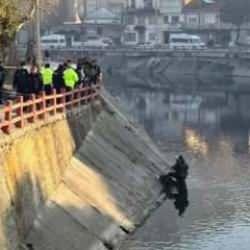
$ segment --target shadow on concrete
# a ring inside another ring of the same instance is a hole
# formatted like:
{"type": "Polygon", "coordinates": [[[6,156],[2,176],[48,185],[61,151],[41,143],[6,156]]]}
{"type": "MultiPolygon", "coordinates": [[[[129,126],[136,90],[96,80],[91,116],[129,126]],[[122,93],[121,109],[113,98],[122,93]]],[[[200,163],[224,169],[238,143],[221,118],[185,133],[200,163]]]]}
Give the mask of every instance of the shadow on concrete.
{"type": "MultiPolygon", "coordinates": [[[[78,186],[71,185],[66,179],[67,184],[61,183],[53,196],[47,201],[45,201],[46,194],[43,193],[40,181],[35,183],[33,179],[28,173],[15,182],[15,193],[4,213],[6,215],[1,217],[1,223],[4,231],[2,236],[0,227],[1,250],[58,250],[56,249],[65,250],[72,249],[76,250],[89,249],[95,249],[100,250],[113,249],[125,235],[125,233],[116,222],[107,215],[101,214],[91,201],[81,193],[81,190],[73,189],[78,186]]],[[[97,192],[103,192],[102,195],[105,196],[105,190],[97,190],[97,192]]],[[[91,196],[92,190],[87,190],[87,194],[91,196]]]]}
{"type": "Polygon", "coordinates": [[[159,175],[163,163],[158,154],[151,141],[146,141],[143,134],[138,133],[125,118],[119,115],[111,108],[100,103],[85,110],[81,115],[80,120],[75,120],[70,116],[67,117],[71,133],[76,142],[76,148],[75,153],[64,179],[64,183],[76,194],[85,200],[101,214],[110,218],[126,232],[133,231],[136,225],[140,224],[154,206],[160,194],[160,186],[157,179],[159,175]]]}
{"type": "Polygon", "coordinates": [[[10,191],[10,187],[8,187],[6,181],[7,177],[3,178],[6,186],[1,188],[2,195],[2,199],[5,199],[5,203],[0,205],[4,206],[5,211],[1,215],[2,224],[0,227],[4,231],[0,242],[1,249],[6,250],[26,249],[26,247],[23,243],[28,234],[31,229],[33,222],[37,215],[40,208],[44,202],[43,192],[39,182],[34,183],[31,177],[27,172],[21,177],[16,179],[16,181],[14,184],[12,192],[10,191]]]}

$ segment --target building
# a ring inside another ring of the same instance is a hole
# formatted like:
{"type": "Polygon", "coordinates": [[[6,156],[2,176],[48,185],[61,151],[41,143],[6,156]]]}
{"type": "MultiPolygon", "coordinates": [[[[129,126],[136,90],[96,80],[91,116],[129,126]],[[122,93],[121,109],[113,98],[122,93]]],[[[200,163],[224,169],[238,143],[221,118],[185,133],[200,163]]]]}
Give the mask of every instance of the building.
{"type": "Polygon", "coordinates": [[[185,32],[198,34],[202,37],[205,42],[212,41],[222,44],[226,43],[230,40],[231,32],[231,24],[226,24],[221,21],[220,14],[220,5],[218,0],[192,0],[187,3],[183,8],[183,28],[185,32]]]}
{"type": "Polygon", "coordinates": [[[183,21],[182,14],[183,4],[183,0],[159,0],[159,9],[162,16],[163,25],[162,26],[162,39],[163,43],[168,43],[169,39],[170,33],[175,32],[180,32],[183,21]]]}
{"type": "Polygon", "coordinates": [[[94,11],[88,13],[86,18],[84,22],[84,30],[86,37],[91,36],[97,36],[108,37],[112,39],[116,44],[120,43],[121,36],[123,29],[121,13],[120,14],[116,14],[105,8],[101,8],[94,11]]]}
{"type": "Polygon", "coordinates": [[[220,8],[219,4],[215,1],[211,0],[193,0],[184,6],[183,11],[184,21],[185,27],[189,28],[198,29],[208,29],[215,28],[219,29],[221,24],[220,17],[220,8]]]}
{"type": "Polygon", "coordinates": [[[182,21],[182,15],[183,1],[181,0],[159,0],[159,8],[161,13],[164,17],[164,24],[166,24],[170,26],[173,25],[175,28],[177,24],[179,26],[182,21]]]}
{"type": "Polygon", "coordinates": [[[143,44],[148,43],[160,43],[160,26],[162,22],[161,17],[162,19],[161,13],[160,15],[158,4],[158,0],[128,0],[128,5],[126,10],[125,19],[125,23],[126,27],[123,34],[122,39],[122,43],[129,45],[135,45],[139,43],[143,44]]]}
{"type": "Polygon", "coordinates": [[[113,12],[111,13],[115,13],[114,14],[122,16],[122,15],[124,12],[126,5],[127,4],[123,1],[109,0],[106,7],[109,10],[113,12]]]}
{"type": "Polygon", "coordinates": [[[183,0],[128,0],[128,6],[126,14],[126,29],[124,33],[123,42],[128,44],[149,43],[153,44],[164,43],[168,43],[169,37],[170,32],[180,32],[182,21],[182,16],[183,0]]]}
{"type": "Polygon", "coordinates": [[[84,41],[91,37],[102,37],[111,38],[115,44],[120,44],[121,39],[121,35],[124,29],[121,20],[121,16],[117,14],[113,13],[109,10],[105,8],[100,8],[100,9],[89,11],[83,22],[78,23],[76,22],[66,22],[60,25],[53,27],[51,33],[55,33],[64,34],[66,37],[68,47],[74,46],[74,42],[79,43],[84,41]]]}

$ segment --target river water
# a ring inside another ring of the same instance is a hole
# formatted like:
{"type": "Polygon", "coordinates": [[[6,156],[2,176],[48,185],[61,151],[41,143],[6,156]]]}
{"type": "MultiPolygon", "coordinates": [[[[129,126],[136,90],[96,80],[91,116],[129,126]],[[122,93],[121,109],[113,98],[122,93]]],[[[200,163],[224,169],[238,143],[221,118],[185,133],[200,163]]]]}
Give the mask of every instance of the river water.
{"type": "Polygon", "coordinates": [[[246,84],[242,85],[227,79],[220,79],[212,85],[195,80],[187,79],[167,87],[163,85],[149,88],[137,82],[133,85],[133,79],[122,79],[117,76],[111,76],[107,87],[117,98],[129,114],[144,127],[172,164],[173,164],[177,155],[183,154],[190,166],[190,174],[187,181],[189,205],[183,215],[179,216],[172,201],[167,200],[130,239],[125,245],[123,249],[144,250],[142,249],[155,250],[159,249],[171,250],[250,250],[250,93],[246,84]]]}

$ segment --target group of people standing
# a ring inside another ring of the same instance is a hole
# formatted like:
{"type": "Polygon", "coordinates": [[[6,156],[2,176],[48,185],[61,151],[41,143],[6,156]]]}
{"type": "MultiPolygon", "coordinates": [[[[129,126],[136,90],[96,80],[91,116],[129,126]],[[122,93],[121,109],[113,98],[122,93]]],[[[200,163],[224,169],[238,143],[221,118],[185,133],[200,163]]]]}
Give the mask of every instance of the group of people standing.
{"type": "Polygon", "coordinates": [[[69,60],[64,63],[59,65],[56,70],[53,70],[50,64],[47,63],[40,69],[35,63],[28,67],[24,62],[21,63],[19,68],[14,72],[13,88],[17,93],[25,97],[31,94],[37,94],[44,90],[47,95],[51,93],[53,88],[59,91],[64,88],[67,91],[73,90],[75,88],[83,85],[96,84],[100,76],[101,72],[100,68],[94,60],[84,58],[80,60],[79,59],[76,69],[73,65],[72,61],[69,60]]]}

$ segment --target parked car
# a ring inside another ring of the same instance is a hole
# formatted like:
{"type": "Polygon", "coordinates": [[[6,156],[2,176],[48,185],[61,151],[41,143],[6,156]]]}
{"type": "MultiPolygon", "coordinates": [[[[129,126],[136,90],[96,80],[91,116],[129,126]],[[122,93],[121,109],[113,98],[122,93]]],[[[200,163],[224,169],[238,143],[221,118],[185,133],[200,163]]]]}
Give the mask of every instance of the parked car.
{"type": "Polygon", "coordinates": [[[113,44],[111,39],[107,38],[90,37],[89,36],[88,40],[84,41],[83,44],[84,47],[92,47],[105,48],[111,46],[113,44]]]}
{"type": "Polygon", "coordinates": [[[147,42],[145,43],[138,43],[136,46],[136,47],[146,49],[152,49],[157,47],[158,45],[159,47],[159,44],[152,42],[147,42]]]}

